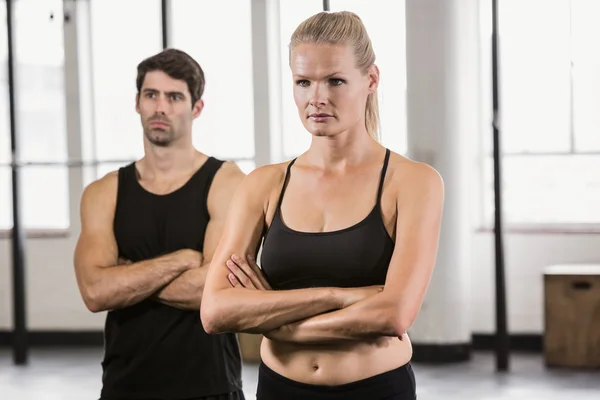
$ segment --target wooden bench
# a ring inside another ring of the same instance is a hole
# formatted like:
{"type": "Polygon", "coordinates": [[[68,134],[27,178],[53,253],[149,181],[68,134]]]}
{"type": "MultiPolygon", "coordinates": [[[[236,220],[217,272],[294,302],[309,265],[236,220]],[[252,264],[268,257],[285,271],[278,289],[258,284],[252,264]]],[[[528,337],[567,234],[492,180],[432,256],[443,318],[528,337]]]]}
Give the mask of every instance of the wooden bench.
{"type": "Polygon", "coordinates": [[[600,264],[563,264],[549,266],[544,271],[544,353],[546,365],[550,367],[600,368],[600,264]]]}

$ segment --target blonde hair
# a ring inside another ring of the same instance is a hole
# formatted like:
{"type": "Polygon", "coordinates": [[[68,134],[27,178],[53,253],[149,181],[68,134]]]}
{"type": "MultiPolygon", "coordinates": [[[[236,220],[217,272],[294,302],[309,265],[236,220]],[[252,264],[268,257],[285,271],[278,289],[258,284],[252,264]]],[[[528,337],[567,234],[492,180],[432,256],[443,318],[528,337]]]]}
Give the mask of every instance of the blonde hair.
{"type": "MultiPolygon", "coordinates": [[[[338,12],[322,12],[312,16],[302,22],[296,29],[292,35],[289,47],[289,56],[291,64],[291,51],[297,46],[304,43],[309,43],[335,45],[349,45],[353,47],[358,68],[365,74],[375,62],[375,55],[370,38],[360,17],[354,13],[346,11],[338,12]]],[[[373,139],[378,140],[379,126],[379,112],[377,91],[368,95],[365,111],[365,123],[367,132],[373,139]]]]}

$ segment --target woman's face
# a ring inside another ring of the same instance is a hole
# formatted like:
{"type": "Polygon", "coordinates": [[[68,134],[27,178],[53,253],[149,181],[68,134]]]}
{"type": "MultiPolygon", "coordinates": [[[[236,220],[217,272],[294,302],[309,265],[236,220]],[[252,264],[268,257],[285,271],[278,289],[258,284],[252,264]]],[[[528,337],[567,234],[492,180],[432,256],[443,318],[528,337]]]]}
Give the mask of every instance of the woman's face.
{"type": "Polygon", "coordinates": [[[367,96],[376,91],[378,80],[378,69],[373,65],[366,75],[357,67],[353,50],[350,46],[342,45],[329,45],[308,43],[296,46],[291,52],[291,67],[294,84],[293,94],[300,118],[305,128],[314,136],[334,136],[347,131],[361,129],[365,129],[365,111],[367,96]]]}

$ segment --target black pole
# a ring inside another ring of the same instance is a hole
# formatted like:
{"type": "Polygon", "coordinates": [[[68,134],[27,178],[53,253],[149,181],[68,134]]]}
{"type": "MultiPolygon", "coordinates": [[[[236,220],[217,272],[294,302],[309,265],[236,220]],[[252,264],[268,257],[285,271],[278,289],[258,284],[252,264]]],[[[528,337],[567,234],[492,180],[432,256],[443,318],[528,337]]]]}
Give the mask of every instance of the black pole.
{"type": "Polygon", "coordinates": [[[169,13],[168,0],[161,0],[161,17],[162,39],[162,45],[163,49],[167,48],[169,44],[168,30],[169,26],[168,25],[169,13]]]}
{"type": "Polygon", "coordinates": [[[329,0],[323,0],[323,11],[330,11],[330,4],[329,0]]]}
{"type": "Polygon", "coordinates": [[[24,235],[20,210],[20,176],[17,162],[18,146],[16,133],[17,129],[15,91],[15,72],[13,25],[14,21],[13,6],[13,0],[6,0],[7,14],[8,61],[9,105],[10,129],[12,164],[12,184],[13,224],[11,237],[12,247],[13,275],[13,319],[14,323],[13,336],[13,357],[16,365],[25,365],[28,361],[28,348],[26,318],[25,288],[24,235]]]}
{"type": "Polygon", "coordinates": [[[502,212],[501,155],[499,120],[499,65],[498,60],[499,56],[498,41],[498,0],[492,0],[492,62],[493,108],[493,148],[494,170],[495,216],[494,234],[495,240],[495,274],[496,308],[496,367],[498,371],[507,371],[509,360],[509,339],[507,329],[506,295],[505,280],[503,243],[502,212]]]}

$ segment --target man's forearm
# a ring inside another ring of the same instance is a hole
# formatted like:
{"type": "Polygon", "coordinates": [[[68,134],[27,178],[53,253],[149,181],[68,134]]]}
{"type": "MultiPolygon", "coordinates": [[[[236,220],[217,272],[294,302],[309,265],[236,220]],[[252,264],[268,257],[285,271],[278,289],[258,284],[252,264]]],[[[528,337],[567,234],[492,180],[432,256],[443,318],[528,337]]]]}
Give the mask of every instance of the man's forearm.
{"type": "Polygon", "coordinates": [[[166,305],[183,310],[190,310],[199,311],[207,272],[209,263],[201,266],[201,267],[186,271],[162,288],[152,296],[154,300],[166,305]]]}
{"type": "Polygon", "coordinates": [[[111,267],[99,267],[92,281],[86,285],[84,296],[87,305],[90,310],[97,312],[121,308],[136,304],[150,296],[177,277],[188,268],[175,257],[168,255],[157,258],[125,265],[119,265],[111,267]]]}

